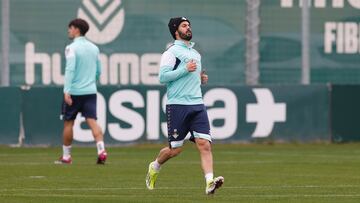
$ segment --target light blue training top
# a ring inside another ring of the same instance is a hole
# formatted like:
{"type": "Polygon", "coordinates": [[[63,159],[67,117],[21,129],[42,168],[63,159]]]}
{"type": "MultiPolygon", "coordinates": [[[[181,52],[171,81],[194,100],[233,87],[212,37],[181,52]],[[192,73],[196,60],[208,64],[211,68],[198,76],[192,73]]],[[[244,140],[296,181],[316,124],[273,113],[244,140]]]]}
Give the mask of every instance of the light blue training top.
{"type": "Polygon", "coordinates": [[[96,81],[99,77],[101,73],[101,66],[99,58],[99,51],[98,47],[84,37],[76,37],[72,43],[66,47],[65,52],[66,62],[65,75],[64,88],[63,92],[72,95],[79,95],[96,94],[97,90],[96,81]]]}
{"type": "Polygon", "coordinates": [[[203,104],[202,94],[201,89],[201,79],[200,75],[202,67],[201,66],[201,55],[193,48],[194,44],[192,41],[189,46],[180,40],[175,40],[174,44],[170,47],[163,54],[161,59],[159,77],[160,83],[167,85],[167,97],[168,101],[167,104],[173,104],[190,105],[203,104]],[[196,71],[192,72],[188,72],[187,67],[187,63],[191,60],[196,61],[197,67],[196,71]]]}

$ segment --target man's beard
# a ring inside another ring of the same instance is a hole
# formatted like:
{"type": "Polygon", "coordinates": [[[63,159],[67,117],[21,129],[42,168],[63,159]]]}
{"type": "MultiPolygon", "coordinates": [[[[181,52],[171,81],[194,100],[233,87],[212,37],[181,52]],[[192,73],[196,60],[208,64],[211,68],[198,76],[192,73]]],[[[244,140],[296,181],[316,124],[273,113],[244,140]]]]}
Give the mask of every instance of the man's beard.
{"type": "Polygon", "coordinates": [[[189,41],[192,39],[192,32],[190,31],[185,32],[187,33],[183,33],[179,31],[178,30],[179,36],[180,38],[184,40],[189,41]]]}

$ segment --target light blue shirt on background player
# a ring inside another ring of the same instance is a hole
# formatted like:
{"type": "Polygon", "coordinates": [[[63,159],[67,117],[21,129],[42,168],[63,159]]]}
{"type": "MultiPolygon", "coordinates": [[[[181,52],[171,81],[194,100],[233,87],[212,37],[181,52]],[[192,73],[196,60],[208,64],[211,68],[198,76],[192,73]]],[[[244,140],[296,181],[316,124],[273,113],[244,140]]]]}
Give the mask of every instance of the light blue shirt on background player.
{"type": "Polygon", "coordinates": [[[66,63],[65,74],[64,89],[64,93],[67,93],[71,95],[81,95],[96,94],[97,92],[96,81],[99,77],[101,73],[101,66],[99,58],[99,51],[98,47],[84,37],[76,37],[72,43],[66,47],[65,51],[66,63]]]}
{"type": "Polygon", "coordinates": [[[202,94],[200,84],[201,86],[201,80],[200,76],[201,70],[201,56],[193,47],[196,43],[191,42],[189,46],[180,40],[175,40],[174,44],[170,47],[163,54],[161,59],[159,77],[160,83],[167,85],[167,96],[168,100],[167,104],[194,105],[199,104],[203,104],[202,94]],[[191,60],[195,60],[197,67],[196,71],[192,72],[188,72],[187,67],[187,63],[191,60]]]}

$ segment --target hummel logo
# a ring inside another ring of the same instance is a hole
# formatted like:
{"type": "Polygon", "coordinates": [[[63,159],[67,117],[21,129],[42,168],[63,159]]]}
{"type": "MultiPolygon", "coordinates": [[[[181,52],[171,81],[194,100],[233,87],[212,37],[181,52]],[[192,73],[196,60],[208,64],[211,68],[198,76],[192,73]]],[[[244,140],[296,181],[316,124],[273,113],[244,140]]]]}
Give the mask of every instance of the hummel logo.
{"type": "Polygon", "coordinates": [[[124,9],[121,5],[121,0],[83,0],[81,8],[78,9],[78,17],[82,18],[88,22],[90,27],[89,31],[86,36],[95,43],[100,44],[105,44],[110,42],[114,40],[118,36],[122,29],[124,24],[124,18],[125,14],[124,9]]]}
{"type": "Polygon", "coordinates": [[[250,123],[255,122],[257,123],[255,130],[252,135],[252,137],[265,137],[269,136],[273,129],[275,122],[286,122],[286,103],[275,103],[273,96],[270,90],[265,88],[258,88],[253,90],[257,100],[257,104],[246,104],[246,121],[250,123]]]}

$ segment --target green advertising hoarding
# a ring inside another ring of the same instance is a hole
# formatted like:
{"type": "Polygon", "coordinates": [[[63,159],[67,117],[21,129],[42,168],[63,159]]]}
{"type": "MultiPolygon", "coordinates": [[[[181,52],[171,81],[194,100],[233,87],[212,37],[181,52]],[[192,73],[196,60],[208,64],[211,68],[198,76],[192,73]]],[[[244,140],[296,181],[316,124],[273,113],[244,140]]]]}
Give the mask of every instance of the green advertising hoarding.
{"type": "MultiPolygon", "coordinates": [[[[322,86],[282,86],[260,87],[230,86],[219,87],[211,86],[203,88],[204,102],[207,107],[211,128],[211,133],[214,141],[237,142],[269,141],[284,142],[294,141],[299,142],[330,141],[329,110],[329,94],[327,86],[322,86]]],[[[160,86],[135,86],[117,87],[113,86],[99,88],[97,109],[98,113],[98,122],[105,134],[105,141],[110,144],[138,143],[151,142],[162,142],[166,140],[167,132],[165,112],[165,88],[160,86]]],[[[47,88],[32,88],[24,93],[24,103],[23,108],[25,135],[25,144],[37,144],[60,145],[62,133],[62,122],[59,118],[62,98],[62,88],[47,88]]],[[[74,135],[77,143],[93,143],[93,138],[83,119],[79,114],[74,127],[74,135]]]]}
{"type": "MultiPolygon", "coordinates": [[[[360,140],[360,131],[358,127],[359,103],[360,99],[356,94],[360,89],[359,85],[268,86],[261,87],[235,86],[208,86],[203,88],[204,102],[207,107],[211,125],[211,132],[215,141],[230,142],[317,142],[351,142],[360,140]]],[[[164,142],[166,138],[166,120],[164,111],[166,100],[164,86],[109,86],[99,88],[98,99],[98,121],[105,133],[105,142],[113,144],[154,142],[164,142]]],[[[19,137],[23,128],[25,136],[25,144],[34,145],[60,145],[63,125],[60,119],[61,106],[63,95],[61,87],[41,87],[25,88],[9,87],[0,89],[0,124],[0,144],[19,144],[19,137]]],[[[74,127],[76,143],[92,143],[92,135],[80,115],[74,127]]]]}
{"type": "Polygon", "coordinates": [[[161,54],[173,40],[169,32],[167,25],[171,17],[180,16],[187,16],[191,21],[193,32],[193,40],[196,44],[195,48],[202,54],[202,65],[212,75],[214,84],[239,83],[243,83],[243,65],[234,67],[231,64],[240,62],[243,55],[236,53],[226,54],[233,44],[243,39],[245,9],[246,7],[245,1],[230,0],[220,1],[212,0],[186,1],[142,0],[115,0],[109,1],[91,0],[87,1],[75,0],[50,1],[44,0],[11,0],[10,4],[11,40],[10,45],[11,59],[11,85],[36,85],[53,86],[62,85],[65,65],[64,50],[67,44],[72,43],[67,38],[67,26],[70,20],[79,17],[86,19],[90,25],[90,29],[86,36],[100,47],[101,53],[101,58],[103,73],[100,79],[100,84],[104,86],[109,85],[158,85],[157,76],[161,54]]]}
{"type": "MultiPolygon", "coordinates": [[[[325,83],[327,82],[339,84],[360,84],[360,78],[359,56],[360,52],[360,11],[360,1],[356,0],[309,0],[310,10],[310,36],[309,40],[310,44],[311,83],[325,83]]],[[[302,53],[301,52],[302,42],[301,37],[302,31],[301,27],[302,19],[302,0],[267,0],[261,2],[261,31],[260,54],[260,69],[261,75],[260,79],[262,84],[281,83],[300,83],[301,79],[302,53]]]]}
{"type": "MultiPolygon", "coordinates": [[[[195,1],[135,0],[114,0],[110,1],[90,0],[86,1],[76,0],[49,1],[43,0],[11,0],[10,5],[10,73],[11,85],[31,85],[58,86],[63,85],[64,63],[64,47],[71,42],[67,38],[67,24],[72,18],[80,17],[89,21],[91,28],[87,37],[97,44],[102,52],[101,57],[104,73],[100,81],[101,85],[158,85],[154,77],[157,73],[161,54],[172,41],[167,26],[170,17],[179,16],[187,16],[191,21],[194,35],[193,41],[197,43],[195,48],[202,54],[203,66],[212,77],[212,85],[244,84],[244,75],[246,44],[245,40],[246,18],[246,1],[232,0],[201,0],[195,1]]],[[[359,0],[310,0],[310,41],[311,83],[336,83],[347,84],[360,82],[359,59],[360,48],[359,43],[359,0]]],[[[301,77],[301,0],[267,0],[260,3],[260,84],[299,84],[301,77]]]]}

